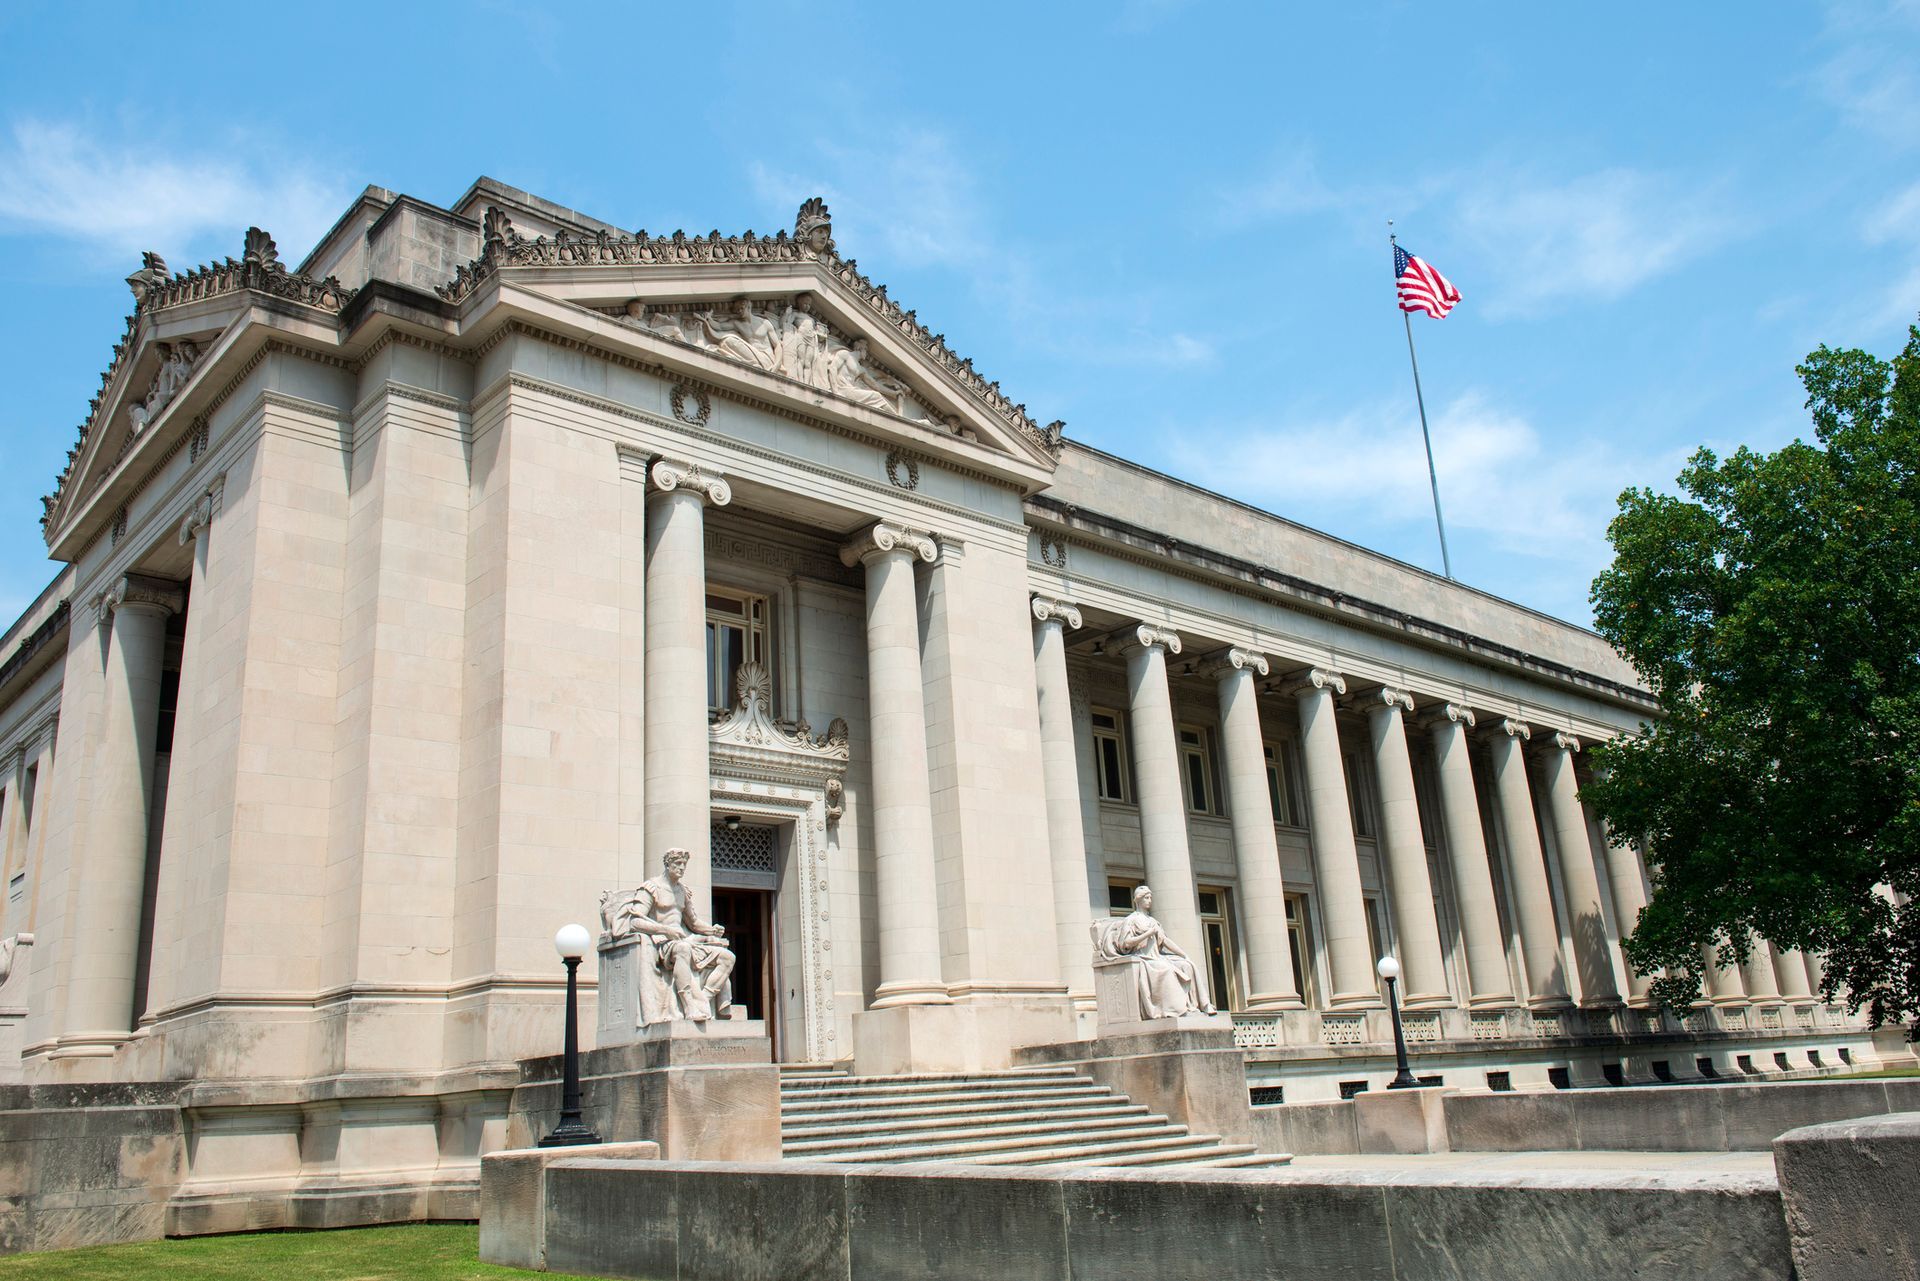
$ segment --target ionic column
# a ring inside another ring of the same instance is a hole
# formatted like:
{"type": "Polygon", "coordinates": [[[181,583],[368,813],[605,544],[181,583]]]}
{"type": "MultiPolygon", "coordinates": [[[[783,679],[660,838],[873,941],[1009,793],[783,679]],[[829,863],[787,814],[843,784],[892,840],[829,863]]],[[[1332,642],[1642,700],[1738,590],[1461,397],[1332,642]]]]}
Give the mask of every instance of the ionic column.
{"type": "Polygon", "coordinates": [[[127,574],[100,602],[100,610],[112,613],[87,844],[80,857],[64,1051],[108,1053],[132,1031],[133,990],[140,928],[160,687],[167,621],[184,603],[175,584],[127,574]]]}
{"type": "Polygon", "coordinates": [[[1768,944],[1780,993],[1784,1001],[1791,1003],[1804,1003],[1812,1000],[1812,991],[1806,959],[1800,951],[1768,944]]]}
{"type": "Polygon", "coordinates": [[[1574,735],[1556,731],[1544,752],[1546,781],[1574,952],[1579,971],[1582,1004],[1590,1006],[1620,1005],[1586,816],[1579,802],[1573,755],[1582,746],[1574,735]]]}
{"type": "Polygon", "coordinates": [[[1706,975],[1707,997],[1714,1005],[1724,1007],[1744,1005],[1747,999],[1745,988],[1740,969],[1720,962],[1717,947],[1712,944],[1702,945],[1701,952],[1706,975]]]}
{"type": "Polygon", "coordinates": [[[1749,931],[1749,948],[1747,959],[1739,966],[1749,1002],[1755,1005],[1778,1005],[1781,1000],[1780,985],[1774,968],[1770,945],[1756,934],[1749,931]]]}
{"type": "Polygon", "coordinates": [[[1365,908],[1337,726],[1334,695],[1346,693],[1343,676],[1315,668],[1305,674],[1295,689],[1300,724],[1312,852],[1333,990],[1327,1003],[1334,1008],[1380,1004],[1365,914],[1365,908]]]}
{"type": "Polygon", "coordinates": [[[1531,735],[1530,725],[1508,718],[1490,735],[1496,797],[1509,858],[1510,882],[1519,919],[1530,1004],[1537,1008],[1570,1003],[1562,954],[1527,775],[1522,745],[1531,735]]]}
{"type": "Polygon", "coordinates": [[[1103,841],[1100,826],[1099,789],[1091,722],[1091,706],[1084,679],[1074,684],[1070,675],[1070,696],[1079,789],[1081,830],[1086,857],[1084,900],[1088,908],[1088,923],[1103,919],[1109,912],[1109,898],[1103,841]]]}
{"type": "Polygon", "coordinates": [[[1189,849],[1185,806],[1165,659],[1168,652],[1181,653],[1181,637],[1168,630],[1141,624],[1127,628],[1115,638],[1126,661],[1136,790],[1140,813],[1147,881],[1154,891],[1154,911],[1173,940],[1197,960],[1205,955],[1189,849]]]}
{"type": "Polygon", "coordinates": [[[1469,1004],[1477,1006],[1507,1005],[1513,1000],[1509,967],[1474,783],[1466,731],[1475,724],[1472,710],[1450,702],[1431,715],[1428,722],[1434,749],[1448,853],[1460,911],[1469,977],[1469,1004]]]}
{"type": "Polygon", "coordinates": [[[1093,988],[1088,910],[1088,884],[1079,765],[1076,752],[1074,714],[1065,657],[1064,628],[1080,628],[1082,621],[1078,608],[1067,602],[1035,595],[1030,603],[1035,620],[1034,641],[1042,759],[1047,811],[1050,860],[1054,890],[1056,937],[1062,977],[1073,996],[1091,996],[1093,988]]]}
{"type": "Polygon", "coordinates": [[[26,927],[14,918],[7,897],[8,888],[17,865],[24,865],[27,831],[23,801],[29,750],[24,744],[10,754],[6,762],[5,831],[0,847],[0,937],[26,927]]]}
{"type": "Polygon", "coordinates": [[[1434,901],[1403,718],[1415,705],[1410,693],[1382,686],[1364,698],[1379,792],[1382,831],[1381,840],[1387,860],[1403,987],[1402,1004],[1415,1007],[1450,1003],[1434,901]]]}
{"type": "Polygon", "coordinates": [[[842,563],[864,565],[867,591],[868,682],[880,978],[871,1008],[951,1002],[942,978],[924,697],[915,584],[915,560],[934,561],[937,543],[927,534],[877,522],[841,550],[842,563]]]}
{"type": "Polygon", "coordinates": [[[1244,1004],[1250,1010],[1304,1008],[1293,971],[1287,933],[1285,891],[1266,776],[1264,746],[1254,676],[1266,676],[1270,667],[1265,655],[1231,647],[1213,655],[1204,671],[1216,678],[1224,762],[1241,902],[1241,920],[1251,991],[1244,1004]]]}
{"type": "Polygon", "coordinates": [[[658,876],[666,850],[681,847],[691,854],[685,881],[689,898],[704,918],[711,911],[711,839],[704,544],[704,512],[706,505],[723,506],[731,501],[731,488],[716,470],[695,463],[664,458],[654,462],[647,475],[659,498],[648,505],[646,546],[644,700],[646,870],[658,876]]]}

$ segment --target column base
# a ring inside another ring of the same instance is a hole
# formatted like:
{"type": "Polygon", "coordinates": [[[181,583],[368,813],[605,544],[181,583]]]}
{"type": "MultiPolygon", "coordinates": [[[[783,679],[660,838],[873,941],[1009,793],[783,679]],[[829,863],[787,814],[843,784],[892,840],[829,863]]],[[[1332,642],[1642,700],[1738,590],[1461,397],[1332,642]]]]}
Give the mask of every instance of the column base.
{"type": "Polygon", "coordinates": [[[1468,1008],[1476,1010],[1509,1009],[1517,1007],[1518,1003],[1511,992],[1498,992],[1496,993],[1479,993],[1470,995],[1467,1002],[1468,1008]]]}
{"type": "Polygon", "coordinates": [[[1265,1013],[1300,1010],[1304,1010],[1306,1006],[1301,996],[1296,993],[1275,993],[1271,994],[1257,994],[1249,998],[1245,1003],[1243,1013],[1265,1013]]]}
{"type": "Polygon", "coordinates": [[[1447,992],[1437,993],[1409,993],[1401,1003],[1402,1010],[1419,1010],[1423,1011],[1451,1007],[1455,1004],[1453,997],[1447,992]]]}
{"type": "Polygon", "coordinates": [[[875,1006],[853,1017],[854,1069],[857,1075],[996,1071],[1010,1067],[1015,1046],[1073,1040],[1077,1029],[1073,1005],[1064,995],[1005,1001],[875,1006]]]}
{"type": "Polygon", "coordinates": [[[937,1006],[952,1004],[952,999],[944,984],[918,980],[902,980],[881,984],[876,990],[876,996],[869,1009],[881,1009],[917,1005],[937,1006]]]}
{"type": "Polygon", "coordinates": [[[1384,1000],[1378,993],[1369,991],[1356,993],[1338,993],[1331,997],[1325,1008],[1330,1012],[1353,1012],[1363,1010],[1386,1008],[1384,1000]]]}

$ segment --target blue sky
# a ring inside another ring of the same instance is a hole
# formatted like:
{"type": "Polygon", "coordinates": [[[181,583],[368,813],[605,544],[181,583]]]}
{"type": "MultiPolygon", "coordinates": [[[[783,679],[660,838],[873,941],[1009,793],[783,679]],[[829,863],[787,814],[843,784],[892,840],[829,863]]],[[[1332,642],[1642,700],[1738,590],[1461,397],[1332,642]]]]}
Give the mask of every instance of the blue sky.
{"type": "Polygon", "coordinates": [[[9,5],[0,16],[0,336],[12,373],[0,413],[0,613],[11,619],[51,577],[36,520],[131,302],[122,280],[150,247],[177,269],[238,251],[248,223],[263,225],[296,260],[368,182],[445,204],[484,173],[630,228],[773,232],[813,193],[829,198],[840,247],[1043,421],[1064,417],[1072,436],[1431,569],[1440,567],[1384,222],[1455,281],[1466,300],[1445,322],[1414,318],[1457,576],[1479,587],[1582,623],[1620,488],[1667,484],[1695,445],[1773,447],[1807,430],[1793,364],[1819,342],[1892,352],[1920,308],[1920,4],[1817,6],[1240,6],[1138,1],[1101,7],[770,4],[751,6],[333,5],[317,20],[283,7],[9,5]]]}

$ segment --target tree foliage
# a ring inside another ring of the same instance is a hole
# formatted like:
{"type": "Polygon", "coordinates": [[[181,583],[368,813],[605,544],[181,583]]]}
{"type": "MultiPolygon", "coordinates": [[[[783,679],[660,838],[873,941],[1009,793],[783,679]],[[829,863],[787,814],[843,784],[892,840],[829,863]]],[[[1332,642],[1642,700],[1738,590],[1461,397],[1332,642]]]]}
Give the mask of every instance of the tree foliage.
{"type": "Polygon", "coordinates": [[[1654,891],[1625,947],[1630,962],[1644,974],[1664,969],[1655,998],[1682,1007],[1701,991],[1704,945],[1725,964],[1745,959],[1751,933],[1782,947],[1824,953],[1826,998],[1866,1008],[1873,1023],[1920,1020],[1920,327],[1912,327],[1903,353],[1888,362],[1859,350],[1817,349],[1798,367],[1817,438],[1764,454],[1743,448],[1723,460],[1702,448],[1679,475],[1680,496],[1629,489],[1609,530],[1616,559],[1592,587],[1598,628],[1650,682],[1663,714],[1643,735],[1595,748],[1596,777],[1583,794],[1613,831],[1643,839],[1654,891]]]}

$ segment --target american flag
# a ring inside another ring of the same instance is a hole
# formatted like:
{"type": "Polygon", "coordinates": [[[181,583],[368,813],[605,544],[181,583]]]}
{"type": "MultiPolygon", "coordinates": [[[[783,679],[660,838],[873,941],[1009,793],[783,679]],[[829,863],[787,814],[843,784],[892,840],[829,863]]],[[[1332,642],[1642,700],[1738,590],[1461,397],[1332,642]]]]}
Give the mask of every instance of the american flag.
{"type": "Polygon", "coordinates": [[[1461,297],[1456,288],[1442,275],[1424,260],[1409,253],[1396,243],[1393,248],[1399,307],[1405,312],[1423,311],[1435,318],[1444,318],[1461,297]]]}

